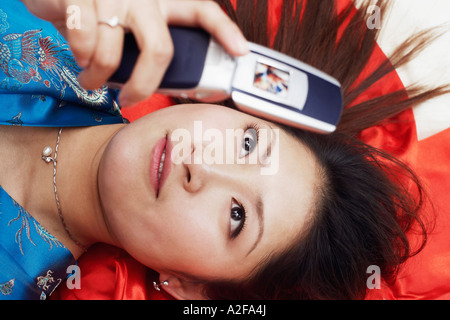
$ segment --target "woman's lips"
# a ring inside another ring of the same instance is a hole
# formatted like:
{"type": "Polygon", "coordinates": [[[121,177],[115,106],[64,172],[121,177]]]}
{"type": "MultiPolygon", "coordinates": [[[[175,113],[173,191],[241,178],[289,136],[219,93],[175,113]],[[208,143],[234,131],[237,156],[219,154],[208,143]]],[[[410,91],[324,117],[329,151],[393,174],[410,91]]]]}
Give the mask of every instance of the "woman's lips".
{"type": "Polygon", "coordinates": [[[150,177],[151,183],[155,191],[156,196],[158,196],[162,187],[170,172],[171,168],[171,147],[170,140],[168,140],[166,136],[157,142],[152,152],[150,167],[150,177]],[[165,157],[162,163],[160,162],[165,151],[165,157]],[[162,164],[162,171],[160,175],[160,168],[162,164]]]}

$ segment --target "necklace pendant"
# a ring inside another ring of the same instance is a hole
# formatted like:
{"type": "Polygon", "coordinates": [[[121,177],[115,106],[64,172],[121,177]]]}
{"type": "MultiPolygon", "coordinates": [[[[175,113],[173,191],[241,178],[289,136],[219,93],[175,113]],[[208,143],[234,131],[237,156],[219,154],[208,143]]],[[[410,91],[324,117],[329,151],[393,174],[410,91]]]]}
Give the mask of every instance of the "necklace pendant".
{"type": "Polygon", "coordinates": [[[42,155],[46,157],[50,156],[51,155],[53,151],[51,147],[47,146],[43,149],[42,155]]]}
{"type": "Polygon", "coordinates": [[[42,156],[42,158],[46,163],[50,163],[51,161],[55,161],[53,158],[48,156],[49,157],[42,156]]]}
{"type": "Polygon", "coordinates": [[[51,147],[48,146],[44,148],[42,154],[42,159],[47,163],[49,163],[55,160],[49,155],[51,155],[53,151],[51,147]]]}

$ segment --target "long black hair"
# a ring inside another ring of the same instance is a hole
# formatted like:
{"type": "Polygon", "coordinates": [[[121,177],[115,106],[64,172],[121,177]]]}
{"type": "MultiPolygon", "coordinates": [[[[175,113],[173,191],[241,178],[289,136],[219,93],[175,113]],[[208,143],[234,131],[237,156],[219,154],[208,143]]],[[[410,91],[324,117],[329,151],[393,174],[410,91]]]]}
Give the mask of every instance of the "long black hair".
{"type": "MultiPolygon", "coordinates": [[[[238,0],[235,8],[229,0],[216,0],[239,26],[249,40],[275,49],[309,64],[330,74],[340,81],[343,89],[345,110],[337,131],[329,135],[322,135],[282,126],[284,130],[309,148],[320,166],[320,181],[310,219],[295,242],[282,253],[267,258],[244,282],[219,281],[206,284],[205,293],[213,299],[361,299],[366,295],[367,268],[372,265],[378,266],[384,279],[389,282],[394,281],[400,265],[423,248],[427,239],[427,228],[420,214],[425,197],[423,188],[418,178],[408,166],[387,153],[363,143],[357,137],[362,130],[386,120],[416,104],[444,93],[449,88],[443,87],[428,90],[418,87],[401,90],[350,106],[361,93],[395,69],[411,60],[432,38],[431,33],[423,33],[402,43],[390,58],[384,61],[370,74],[356,85],[356,81],[369,61],[376,45],[378,30],[367,28],[367,6],[375,4],[383,11],[387,8],[386,1],[370,1],[356,10],[351,1],[338,15],[335,0],[308,1],[300,0],[283,0],[280,23],[276,30],[268,30],[268,0],[238,0]],[[413,228],[423,235],[423,242],[413,249],[406,234],[413,228]]],[[[233,105],[229,100],[223,105],[233,105]]]]}

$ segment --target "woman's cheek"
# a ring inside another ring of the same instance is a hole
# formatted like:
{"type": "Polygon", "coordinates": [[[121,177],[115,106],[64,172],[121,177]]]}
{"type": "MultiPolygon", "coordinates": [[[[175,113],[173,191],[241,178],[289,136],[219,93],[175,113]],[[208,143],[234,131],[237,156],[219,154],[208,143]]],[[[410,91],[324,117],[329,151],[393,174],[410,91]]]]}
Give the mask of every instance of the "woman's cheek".
{"type": "Polygon", "coordinates": [[[166,238],[163,245],[167,245],[167,250],[184,253],[188,252],[192,256],[202,256],[212,254],[219,249],[220,239],[223,232],[220,227],[220,224],[216,216],[212,214],[205,208],[188,204],[184,205],[180,204],[177,208],[172,208],[171,212],[161,213],[167,217],[165,221],[165,229],[163,237],[166,238]]]}

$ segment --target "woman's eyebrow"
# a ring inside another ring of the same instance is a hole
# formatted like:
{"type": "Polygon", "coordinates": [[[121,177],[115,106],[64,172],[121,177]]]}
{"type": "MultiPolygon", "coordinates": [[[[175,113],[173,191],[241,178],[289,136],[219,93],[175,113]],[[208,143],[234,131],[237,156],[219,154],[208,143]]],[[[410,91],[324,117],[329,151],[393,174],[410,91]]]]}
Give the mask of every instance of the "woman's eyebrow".
{"type": "Polygon", "coordinates": [[[247,256],[256,248],[260,241],[262,237],[264,230],[264,204],[262,200],[262,198],[260,194],[257,195],[256,204],[256,211],[258,219],[259,229],[258,235],[254,243],[246,255],[247,256]]]}
{"type": "Polygon", "coordinates": [[[271,138],[267,141],[266,142],[266,148],[265,152],[262,156],[261,162],[263,166],[266,166],[267,164],[267,159],[271,157],[272,149],[272,147],[276,140],[276,134],[274,128],[271,127],[273,126],[268,125],[270,129],[270,136],[271,138]]]}

